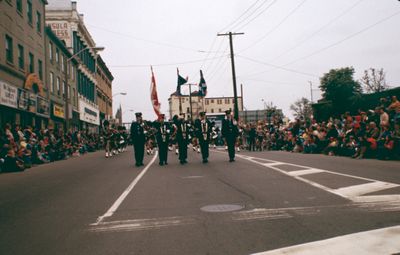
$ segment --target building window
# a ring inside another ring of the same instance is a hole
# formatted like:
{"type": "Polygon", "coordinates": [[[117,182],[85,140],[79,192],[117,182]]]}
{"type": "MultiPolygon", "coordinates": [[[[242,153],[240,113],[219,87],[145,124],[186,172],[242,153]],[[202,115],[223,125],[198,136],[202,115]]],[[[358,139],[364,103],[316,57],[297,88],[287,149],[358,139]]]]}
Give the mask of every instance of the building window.
{"type": "Polygon", "coordinates": [[[205,100],[205,104],[208,105],[209,105],[209,100],[207,100],[209,99],[205,100]]]}
{"type": "Polygon", "coordinates": [[[225,99],[225,104],[230,104],[230,99],[225,99]]]}
{"type": "Polygon", "coordinates": [[[65,69],[65,64],[64,63],[65,59],[63,54],[61,54],[61,69],[64,73],[65,69]]]}
{"type": "Polygon", "coordinates": [[[38,60],[38,71],[39,77],[42,81],[43,79],[43,62],[40,60],[38,60]]]}
{"type": "Polygon", "coordinates": [[[76,75],[74,66],[72,64],[71,67],[71,79],[74,80],[75,80],[76,75]]]}
{"type": "Polygon", "coordinates": [[[50,73],[50,92],[53,93],[54,93],[54,75],[51,71],[50,73]]]}
{"type": "Polygon", "coordinates": [[[41,14],[42,13],[38,12],[36,14],[36,20],[37,18],[36,23],[36,28],[38,33],[41,33],[42,29],[42,25],[41,14]]]}
{"type": "Polygon", "coordinates": [[[23,9],[22,11],[22,0],[16,0],[16,8],[19,13],[22,13],[23,9]]]}
{"type": "Polygon", "coordinates": [[[189,114],[190,113],[190,109],[191,108],[187,107],[187,111],[185,111],[189,114]]]}
{"type": "Polygon", "coordinates": [[[221,107],[220,109],[219,107],[219,113],[223,112],[222,111],[221,107]]]}
{"type": "Polygon", "coordinates": [[[217,102],[217,104],[220,104],[218,105],[222,104],[222,99],[218,99],[217,102]]]}
{"type": "Polygon", "coordinates": [[[13,63],[13,40],[10,36],[6,35],[5,38],[6,54],[6,60],[11,63],[13,63]]]}
{"type": "Polygon", "coordinates": [[[55,59],[56,62],[59,66],[59,59],[60,61],[59,56],[59,50],[60,49],[56,48],[56,52],[55,59]]]}
{"type": "Polygon", "coordinates": [[[214,109],[212,107],[211,112],[212,113],[214,113],[214,109]]]}
{"type": "Polygon", "coordinates": [[[60,95],[60,89],[61,91],[60,86],[60,79],[61,78],[57,77],[57,84],[56,82],[57,89],[57,94],[60,95]]]}
{"type": "Polygon", "coordinates": [[[29,53],[29,71],[30,73],[34,73],[34,55],[31,53],[29,53]]]}
{"type": "Polygon", "coordinates": [[[53,59],[53,44],[51,41],[49,44],[49,59],[52,63],[53,59]]]}
{"type": "Polygon", "coordinates": [[[27,12],[28,22],[29,24],[33,24],[33,17],[32,4],[31,0],[28,0],[27,3],[27,12]]]}
{"type": "Polygon", "coordinates": [[[18,45],[18,64],[19,68],[23,70],[24,68],[25,63],[24,62],[24,47],[22,45],[18,45]]]}
{"type": "Polygon", "coordinates": [[[76,105],[75,100],[76,90],[74,87],[72,90],[72,95],[71,96],[73,104],[76,105]]]}
{"type": "Polygon", "coordinates": [[[64,100],[66,97],[65,92],[67,88],[67,85],[65,81],[63,79],[62,93],[64,100]]]}
{"type": "Polygon", "coordinates": [[[215,103],[214,102],[214,99],[211,99],[211,104],[215,103]]]}

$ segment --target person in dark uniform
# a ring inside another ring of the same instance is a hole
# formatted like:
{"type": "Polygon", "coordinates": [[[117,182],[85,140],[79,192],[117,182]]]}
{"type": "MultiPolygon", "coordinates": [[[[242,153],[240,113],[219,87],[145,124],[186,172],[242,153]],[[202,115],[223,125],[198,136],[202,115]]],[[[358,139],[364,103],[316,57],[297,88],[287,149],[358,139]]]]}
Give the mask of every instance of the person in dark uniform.
{"type": "Polygon", "coordinates": [[[224,113],[226,113],[226,117],[223,121],[222,126],[222,135],[225,140],[228,147],[229,158],[229,162],[231,162],[235,161],[235,145],[236,139],[238,135],[238,130],[237,123],[233,118],[230,110],[228,110],[224,113]]]}
{"type": "Polygon", "coordinates": [[[189,128],[187,124],[184,119],[184,114],[181,114],[180,117],[175,119],[174,124],[176,127],[176,139],[178,144],[179,154],[179,159],[181,164],[189,163],[187,161],[187,147],[189,139],[189,128]]]}
{"type": "Polygon", "coordinates": [[[134,147],[135,158],[136,164],[134,164],[138,167],[143,166],[144,151],[145,139],[145,129],[144,127],[145,125],[142,118],[142,113],[138,112],[139,113],[135,113],[136,117],[136,122],[133,122],[130,130],[131,140],[134,147]]]}
{"type": "Polygon", "coordinates": [[[160,118],[157,122],[157,125],[156,130],[157,128],[156,138],[158,146],[159,154],[159,164],[160,166],[164,165],[168,165],[167,159],[168,157],[168,149],[170,132],[171,132],[169,124],[165,122],[165,115],[161,113],[160,118]]]}
{"type": "Polygon", "coordinates": [[[200,115],[200,119],[196,119],[195,123],[195,127],[196,135],[199,141],[202,156],[203,162],[203,163],[207,163],[208,162],[209,152],[209,147],[210,135],[212,130],[212,126],[211,121],[207,120],[205,112],[202,112],[198,115],[200,115]]]}

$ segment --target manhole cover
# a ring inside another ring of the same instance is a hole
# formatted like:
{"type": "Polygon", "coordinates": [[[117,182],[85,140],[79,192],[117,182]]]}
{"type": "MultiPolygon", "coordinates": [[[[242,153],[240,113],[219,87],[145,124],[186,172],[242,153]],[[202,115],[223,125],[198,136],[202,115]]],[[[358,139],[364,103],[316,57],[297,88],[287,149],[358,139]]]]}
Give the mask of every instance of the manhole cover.
{"type": "Polygon", "coordinates": [[[241,205],[229,204],[221,204],[217,205],[208,205],[201,208],[202,211],[207,212],[227,212],[236,211],[240,210],[244,208],[245,207],[241,205]]]}

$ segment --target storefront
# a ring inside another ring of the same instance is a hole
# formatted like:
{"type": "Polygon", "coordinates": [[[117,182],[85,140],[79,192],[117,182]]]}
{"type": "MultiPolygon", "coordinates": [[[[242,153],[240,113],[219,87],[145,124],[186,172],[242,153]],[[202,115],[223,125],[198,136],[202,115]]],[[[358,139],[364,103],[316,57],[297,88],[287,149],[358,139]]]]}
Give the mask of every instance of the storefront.
{"type": "Polygon", "coordinates": [[[12,85],[4,81],[0,81],[0,123],[2,127],[7,123],[14,124],[12,125],[18,124],[24,127],[29,126],[37,128],[44,128],[47,126],[49,115],[49,104],[48,100],[35,93],[12,85]]]}
{"type": "Polygon", "coordinates": [[[57,103],[53,101],[51,101],[51,122],[50,127],[54,129],[55,130],[64,130],[65,122],[65,113],[64,106],[57,103]]]}
{"type": "Polygon", "coordinates": [[[79,100],[79,107],[80,111],[79,115],[81,122],[81,130],[87,130],[91,133],[99,133],[100,117],[99,110],[97,109],[95,105],[92,104],[81,98],[79,100]]]}

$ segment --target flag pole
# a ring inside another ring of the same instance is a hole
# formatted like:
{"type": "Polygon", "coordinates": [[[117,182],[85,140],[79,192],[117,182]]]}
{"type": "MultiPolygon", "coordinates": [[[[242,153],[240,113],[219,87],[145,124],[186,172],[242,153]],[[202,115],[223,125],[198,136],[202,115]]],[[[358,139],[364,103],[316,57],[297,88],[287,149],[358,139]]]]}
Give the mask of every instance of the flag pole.
{"type": "MultiPolygon", "coordinates": [[[[182,96],[182,93],[179,93],[178,97],[179,101],[179,113],[181,116],[182,112],[182,98],[181,100],[182,96]]],[[[179,78],[179,70],[177,67],[177,73],[179,78]]]]}

